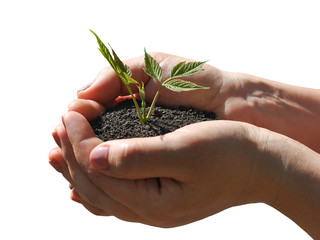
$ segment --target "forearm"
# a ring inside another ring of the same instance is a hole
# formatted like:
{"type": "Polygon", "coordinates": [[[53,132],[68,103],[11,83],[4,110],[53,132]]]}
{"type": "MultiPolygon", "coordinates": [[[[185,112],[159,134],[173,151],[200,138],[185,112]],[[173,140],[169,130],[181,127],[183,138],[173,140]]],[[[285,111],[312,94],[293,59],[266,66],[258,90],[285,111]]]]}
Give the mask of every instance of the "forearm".
{"type": "Polygon", "coordinates": [[[288,148],[288,157],[287,161],[288,165],[284,165],[284,172],[276,200],[271,205],[283,213],[295,222],[315,239],[320,239],[320,155],[302,145],[300,145],[292,149],[288,148]]]}
{"type": "Polygon", "coordinates": [[[242,87],[246,93],[245,97],[249,107],[253,114],[254,121],[256,125],[275,131],[290,137],[304,144],[314,150],[320,153],[320,146],[319,142],[320,136],[320,90],[311,89],[288,85],[264,79],[249,75],[241,74],[242,81],[242,87]]]}
{"type": "Polygon", "coordinates": [[[263,202],[273,207],[281,212],[305,230],[308,234],[316,239],[320,239],[320,155],[304,145],[290,138],[261,128],[258,132],[253,129],[249,135],[255,140],[251,141],[255,143],[257,151],[253,151],[254,166],[251,171],[250,178],[244,192],[244,196],[249,198],[246,202],[263,202]]]}

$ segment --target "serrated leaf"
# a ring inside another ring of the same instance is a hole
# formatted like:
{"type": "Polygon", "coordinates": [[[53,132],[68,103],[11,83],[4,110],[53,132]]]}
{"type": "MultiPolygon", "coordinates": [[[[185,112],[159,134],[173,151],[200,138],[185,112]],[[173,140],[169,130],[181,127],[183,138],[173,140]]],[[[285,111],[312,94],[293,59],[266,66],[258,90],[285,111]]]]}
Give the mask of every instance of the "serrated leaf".
{"type": "Polygon", "coordinates": [[[125,71],[131,78],[132,74],[132,73],[128,65],[124,65],[125,71]]]}
{"type": "Polygon", "coordinates": [[[145,53],[145,66],[144,70],[146,73],[147,74],[152,77],[159,81],[161,83],[162,78],[163,74],[163,71],[159,64],[156,61],[156,60],[151,57],[146,51],[146,49],[144,49],[145,53]]]}
{"type": "Polygon", "coordinates": [[[99,50],[106,59],[107,59],[111,66],[122,80],[126,85],[131,84],[138,84],[138,82],[131,78],[132,73],[131,72],[128,66],[123,63],[109,44],[110,47],[112,52],[112,56],[110,52],[110,51],[104,44],[98,36],[94,31],[90,30],[95,36],[97,40],[99,46],[99,50]]]}
{"type": "Polygon", "coordinates": [[[115,51],[113,49],[109,43],[110,49],[111,47],[113,57],[114,59],[115,65],[119,68],[120,68],[121,71],[124,72],[131,77],[132,74],[129,67],[123,63],[117,55],[115,51]]]}
{"type": "Polygon", "coordinates": [[[110,53],[109,49],[107,48],[98,36],[94,31],[90,30],[90,32],[92,32],[95,36],[99,46],[99,50],[102,54],[107,60],[114,70],[116,70],[116,64],[110,53]]]}
{"type": "Polygon", "coordinates": [[[124,78],[125,76],[126,82],[129,84],[133,84],[138,85],[140,84],[129,75],[127,73],[123,72],[124,78]]]}
{"type": "Polygon", "coordinates": [[[191,75],[203,69],[201,67],[207,62],[205,61],[201,62],[191,62],[185,63],[187,62],[181,62],[176,65],[171,71],[170,79],[171,78],[178,78],[186,76],[191,75]]]}
{"type": "Polygon", "coordinates": [[[199,85],[192,82],[187,81],[179,79],[175,79],[168,82],[163,85],[164,86],[169,89],[176,92],[187,91],[202,89],[209,89],[208,87],[204,87],[199,85]]]}

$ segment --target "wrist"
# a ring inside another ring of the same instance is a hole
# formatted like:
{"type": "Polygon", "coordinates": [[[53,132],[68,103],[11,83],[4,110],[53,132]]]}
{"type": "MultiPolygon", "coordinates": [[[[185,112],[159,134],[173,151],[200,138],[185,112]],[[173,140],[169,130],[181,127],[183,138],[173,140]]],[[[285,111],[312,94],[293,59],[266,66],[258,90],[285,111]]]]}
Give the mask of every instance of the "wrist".
{"type": "Polygon", "coordinates": [[[318,124],[320,115],[320,99],[318,90],[304,88],[285,84],[269,80],[246,74],[237,73],[234,90],[230,100],[228,100],[225,107],[228,111],[227,119],[247,122],[282,134],[294,139],[319,152],[320,148],[318,141],[320,134],[320,125],[318,124]],[[231,103],[228,107],[228,102],[231,103]]]}
{"type": "Polygon", "coordinates": [[[287,157],[282,157],[288,154],[285,151],[292,140],[282,135],[275,133],[263,128],[256,127],[252,125],[247,125],[249,126],[247,130],[248,141],[252,144],[252,148],[248,153],[248,158],[251,161],[248,178],[246,181],[247,184],[244,188],[242,198],[243,203],[255,203],[259,202],[271,205],[276,201],[279,189],[279,185],[284,174],[284,166],[287,165],[287,157]]]}
{"type": "Polygon", "coordinates": [[[267,114],[275,104],[275,99],[279,99],[279,91],[270,85],[268,80],[242,73],[227,72],[223,72],[223,83],[220,90],[219,97],[223,103],[218,110],[217,114],[219,118],[239,121],[250,123],[259,126],[263,126],[268,123],[267,117],[271,114],[267,114]]]}
{"type": "Polygon", "coordinates": [[[283,91],[277,86],[276,82],[258,77],[241,73],[237,73],[238,79],[238,97],[244,101],[244,108],[246,109],[245,113],[251,118],[247,121],[261,127],[263,127],[272,130],[276,116],[274,115],[279,112],[283,112],[283,106],[285,103],[285,99],[283,99],[283,91]]]}
{"type": "Polygon", "coordinates": [[[282,165],[284,166],[281,181],[278,188],[278,192],[274,201],[268,204],[278,210],[291,219],[313,237],[317,239],[320,237],[319,223],[320,221],[320,155],[300,143],[296,142],[291,146],[287,146],[287,155],[286,164],[282,165]]]}
{"type": "Polygon", "coordinates": [[[251,203],[262,202],[278,210],[288,217],[310,234],[310,235],[319,237],[320,232],[318,226],[320,219],[320,155],[298,142],[285,136],[260,128],[252,126],[252,130],[247,134],[255,147],[250,156],[252,160],[252,166],[248,180],[243,192],[243,203],[251,203]]]}

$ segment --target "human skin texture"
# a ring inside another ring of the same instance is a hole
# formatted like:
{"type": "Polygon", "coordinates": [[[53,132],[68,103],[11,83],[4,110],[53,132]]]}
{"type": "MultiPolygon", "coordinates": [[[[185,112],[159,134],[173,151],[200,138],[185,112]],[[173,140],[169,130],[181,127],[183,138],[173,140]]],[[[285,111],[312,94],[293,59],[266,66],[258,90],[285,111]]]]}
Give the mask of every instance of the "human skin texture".
{"type": "MultiPolygon", "coordinates": [[[[110,68],[103,69],[94,82],[78,92],[78,98],[70,103],[69,110],[53,133],[58,146],[49,153],[50,162],[72,185],[72,199],[82,204],[91,212],[98,215],[113,215],[123,220],[138,222],[161,227],[173,227],[189,223],[214,214],[229,207],[254,202],[263,202],[279,210],[293,220],[314,238],[319,237],[320,207],[320,147],[317,140],[320,135],[320,98],[319,90],[296,87],[245,74],[222,71],[207,64],[205,70],[185,79],[203,86],[209,86],[210,90],[180,93],[174,93],[164,89],[161,93],[158,102],[165,105],[177,106],[182,105],[215,112],[219,120],[210,122],[189,125],[166,135],[150,138],[116,140],[104,142],[96,138],[88,122],[128,93],[120,80],[110,68]]],[[[143,57],[126,61],[130,67],[134,78],[144,82],[146,87],[146,99],[151,100],[157,88],[157,82],[146,75],[143,71],[143,57]]],[[[166,75],[173,66],[186,59],[166,54],[154,53],[153,57],[159,62],[166,75]]]]}

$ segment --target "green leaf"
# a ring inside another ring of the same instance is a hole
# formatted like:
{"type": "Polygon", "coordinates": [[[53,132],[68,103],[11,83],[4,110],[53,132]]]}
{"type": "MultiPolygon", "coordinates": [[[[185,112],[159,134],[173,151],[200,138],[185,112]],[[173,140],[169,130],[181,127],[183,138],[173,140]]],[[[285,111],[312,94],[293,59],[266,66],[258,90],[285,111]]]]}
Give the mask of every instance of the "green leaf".
{"type": "Polygon", "coordinates": [[[204,61],[202,62],[191,62],[185,63],[187,62],[181,62],[176,65],[171,71],[170,79],[171,78],[178,78],[190,75],[202,70],[201,66],[202,67],[207,61],[204,61]]]}
{"type": "Polygon", "coordinates": [[[141,101],[145,101],[145,96],[144,83],[142,82],[141,86],[139,85],[138,84],[139,94],[141,101]]]}
{"type": "Polygon", "coordinates": [[[156,60],[151,57],[146,51],[146,49],[144,49],[145,53],[145,66],[144,71],[150,76],[154,78],[160,82],[160,84],[162,79],[163,73],[163,71],[159,64],[156,61],[156,60]]]}
{"type": "Polygon", "coordinates": [[[112,48],[110,44],[109,43],[110,49],[111,47],[113,57],[116,65],[119,69],[120,68],[121,71],[124,72],[131,77],[132,74],[129,67],[123,63],[112,48]]]}
{"type": "Polygon", "coordinates": [[[126,82],[129,84],[133,84],[138,85],[140,84],[129,75],[125,72],[123,72],[124,78],[125,76],[126,82]]]}
{"type": "Polygon", "coordinates": [[[97,40],[99,47],[98,49],[107,60],[115,71],[116,71],[117,67],[116,68],[116,63],[112,57],[109,50],[104,44],[98,36],[94,31],[90,30],[90,32],[92,32],[95,36],[97,40]]]}
{"type": "Polygon", "coordinates": [[[131,72],[128,66],[123,63],[120,59],[116,53],[109,44],[110,47],[112,52],[112,56],[109,50],[104,44],[101,40],[96,33],[91,30],[90,30],[95,36],[97,40],[99,46],[99,50],[102,54],[108,61],[112,67],[126,85],[130,84],[138,84],[138,82],[131,78],[132,73],[131,72]]]}
{"type": "Polygon", "coordinates": [[[131,78],[132,74],[132,73],[128,65],[124,65],[125,71],[125,73],[129,75],[131,78]]]}
{"type": "Polygon", "coordinates": [[[186,91],[202,89],[209,89],[208,87],[204,87],[199,85],[192,82],[187,81],[179,79],[174,79],[164,84],[165,87],[173,91],[177,92],[186,91]]]}
{"type": "Polygon", "coordinates": [[[139,86],[139,83],[132,78],[131,77],[131,72],[128,66],[123,63],[119,58],[115,52],[111,47],[110,45],[109,45],[112,50],[112,56],[109,50],[100,39],[97,35],[96,33],[91,30],[90,30],[95,36],[97,40],[99,46],[99,50],[102,54],[108,61],[121,80],[123,81],[127,88],[131,96],[137,111],[139,118],[142,123],[145,123],[145,117],[142,117],[140,110],[140,109],[137,103],[130,87],[129,84],[135,84],[139,86]]]}

